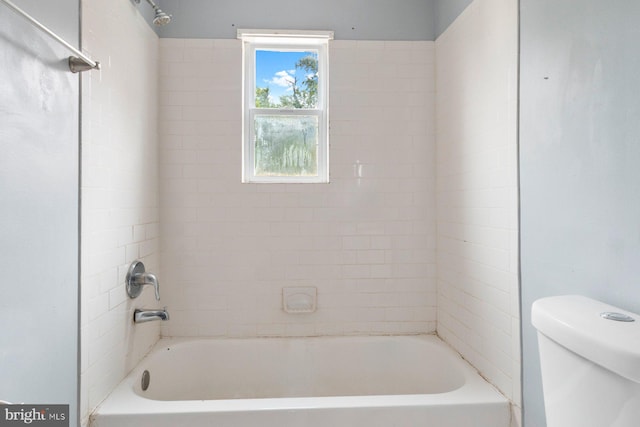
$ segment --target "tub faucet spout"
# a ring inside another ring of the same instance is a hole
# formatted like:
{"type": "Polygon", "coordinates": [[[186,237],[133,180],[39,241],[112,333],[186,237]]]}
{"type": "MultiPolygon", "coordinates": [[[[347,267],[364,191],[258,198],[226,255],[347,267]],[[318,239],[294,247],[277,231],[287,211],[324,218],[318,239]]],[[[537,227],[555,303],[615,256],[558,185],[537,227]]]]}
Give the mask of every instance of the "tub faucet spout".
{"type": "Polygon", "coordinates": [[[146,310],[136,309],[134,312],[134,323],[143,323],[158,320],[165,321],[169,320],[169,314],[166,307],[162,309],[152,310],[146,310]]]}

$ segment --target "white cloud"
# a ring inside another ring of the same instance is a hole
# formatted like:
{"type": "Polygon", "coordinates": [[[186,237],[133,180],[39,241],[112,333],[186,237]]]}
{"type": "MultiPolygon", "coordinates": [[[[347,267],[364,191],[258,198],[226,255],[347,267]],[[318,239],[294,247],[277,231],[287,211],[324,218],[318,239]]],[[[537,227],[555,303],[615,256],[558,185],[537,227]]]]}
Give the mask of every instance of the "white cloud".
{"type": "Polygon", "coordinates": [[[285,70],[276,72],[274,76],[269,80],[264,80],[268,83],[281,87],[286,88],[290,88],[295,81],[293,75],[296,71],[290,72],[293,70],[285,70]]]}

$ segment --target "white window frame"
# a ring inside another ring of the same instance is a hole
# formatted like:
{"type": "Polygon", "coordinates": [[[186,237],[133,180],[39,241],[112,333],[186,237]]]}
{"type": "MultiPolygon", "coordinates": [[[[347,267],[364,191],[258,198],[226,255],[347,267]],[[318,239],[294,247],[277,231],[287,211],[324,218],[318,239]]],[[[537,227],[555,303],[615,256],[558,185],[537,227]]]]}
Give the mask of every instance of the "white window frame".
{"type": "Polygon", "coordinates": [[[242,182],[247,183],[329,183],[329,136],[328,113],[329,74],[328,53],[328,41],[333,39],[333,32],[253,30],[246,30],[238,29],[238,37],[243,43],[243,153],[242,182]],[[317,156],[318,168],[316,176],[255,176],[255,135],[254,120],[257,115],[290,116],[318,116],[318,141],[317,156]],[[275,108],[255,108],[256,80],[256,68],[255,59],[257,50],[292,51],[318,51],[318,103],[315,109],[275,108]]]}

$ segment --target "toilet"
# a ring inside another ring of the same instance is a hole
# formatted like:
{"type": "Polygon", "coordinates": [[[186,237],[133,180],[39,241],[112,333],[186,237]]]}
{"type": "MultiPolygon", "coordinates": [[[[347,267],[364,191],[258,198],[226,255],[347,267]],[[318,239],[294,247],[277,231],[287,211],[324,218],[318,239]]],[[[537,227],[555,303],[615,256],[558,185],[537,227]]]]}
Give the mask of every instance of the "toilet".
{"type": "Polygon", "coordinates": [[[532,307],[532,322],[538,333],[538,339],[547,427],[640,427],[640,316],[583,296],[569,295],[545,298],[535,301],[532,307]]]}

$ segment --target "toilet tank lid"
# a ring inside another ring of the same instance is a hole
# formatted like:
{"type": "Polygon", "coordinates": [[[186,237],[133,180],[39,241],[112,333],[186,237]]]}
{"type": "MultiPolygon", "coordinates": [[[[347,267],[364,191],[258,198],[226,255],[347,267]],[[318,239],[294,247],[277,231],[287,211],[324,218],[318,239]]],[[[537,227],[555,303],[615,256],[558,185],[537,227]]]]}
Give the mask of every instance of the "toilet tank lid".
{"type": "Polygon", "coordinates": [[[579,295],[567,295],[543,298],[534,302],[532,308],[532,324],[541,333],[566,348],[589,360],[633,381],[640,383],[640,315],[579,295]],[[604,312],[611,312],[624,314],[632,317],[636,321],[628,322],[605,319],[600,314],[604,312]]]}

